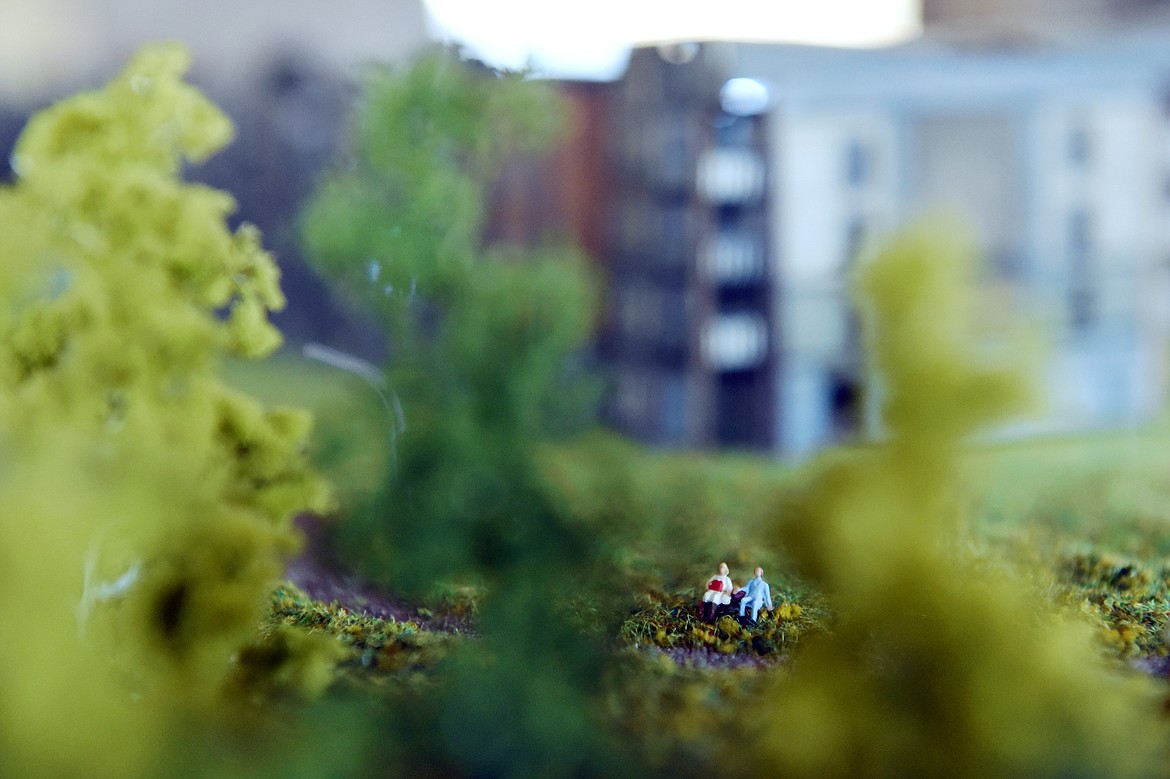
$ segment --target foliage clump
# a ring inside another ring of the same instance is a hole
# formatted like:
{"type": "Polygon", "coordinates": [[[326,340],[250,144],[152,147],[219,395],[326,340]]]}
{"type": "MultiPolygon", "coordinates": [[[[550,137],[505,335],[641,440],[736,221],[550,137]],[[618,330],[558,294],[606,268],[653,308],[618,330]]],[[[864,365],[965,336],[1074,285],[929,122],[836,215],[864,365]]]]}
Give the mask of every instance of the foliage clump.
{"type": "Polygon", "coordinates": [[[564,380],[573,354],[590,334],[592,289],[581,255],[569,246],[552,244],[538,250],[485,243],[485,195],[504,160],[548,143],[557,127],[558,107],[546,86],[510,75],[480,71],[449,53],[435,52],[403,70],[378,70],[368,79],[354,123],[352,153],[321,184],[304,217],[305,236],[312,260],[339,286],[383,319],[391,345],[386,383],[401,413],[393,461],[381,505],[368,512],[359,511],[339,529],[339,540],[372,578],[390,580],[400,589],[419,591],[429,582],[493,567],[511,554],[521,522],[512,518],[532,500],[540,500],[534,461],[537,445],[585,416],[573,406],[574,384],[564,380]]]}
{"type": "Polygon", "coordinates": [[[352,152],[324,182],[305,214],[306,242],[319,267],[384,320],[391,347],[385,382],[402,414],[391,465],[379,495],[337,529],[338,549],[367,575],[415,597],[442,581],[484,586],[477,613],[480,640],[456,653],[440,688],[417,706],[416,721],[434,725],[413,747],[425,765],[439,753],[458,770],[490,775],[524,771],[558,774],[581,771],[610,759],[590,700],[598,693],[600,645],[577,632],[573,616],[584,595],[606,592],[595,577],[598,545],[588,528],[560,508],[543,473],[541,444],[578,429],[590,412],[574,375],[574,359],[590,332],[593,288],[579,251],[553,243],[534,249],[487,242],[484,221],[486,193],[505,158],[546,145],[559,125],[559,107],[546,85],[477,68],[447,52],[435,52],[400,71],[377,71],[367,80],[355,122],[352,152]]]}
{"type": "Polygon", "coordinates": [[[1106,648],[1121,658],[1150,660],[1168,655],[1167,631],[1170,626],[1170,572],[1153,570],[1147,564],[1112,554],[1093,551],[1077,551],[1056,560],[1053,584],[1058,600],[1063,600],[1086,614],[1099,625],[1099,636],[1106,648]]]}
{"type": "Polygon", "coordinates": [[[6,626],[0,642],[0,745],[6,772],[67,774],[86,764],[92,773],[125,776],[147,771],[178,718],[218,714],[236,650],[254,636],[269,592],[299,540],[289,521],[297,511],[328,508],[329,494],[304,455],[311,419],[301,410],[269,409],[230,388],[217,374],[222,357],[264,357],[281,342],[266,313],[283,305],[276,268],[251,226],[229,231],[230,195],[180,180],[183,164],[202,160],[229,141],[233,130],[227,117],[182,79],[189,57],[180,47],[146,47],[108,86],[64,100],[34,116],[21,136],[12,158],[17,179],[0,191],[0,502],[0,622],[6,626]]]}
{"type": "Polygon", "coordinates": [[[293,584],[285,582],[273,592],[258,640],[241,651],[236,674],[237,684],[248,691],[264,690],[278,698],[294,694],[307,701],[315,698],[341,679],[368,694],[371,686],[401,684],[417,677],[424,684],[459,636],[429,629],[418,621],[382,618],[313,600],[293,584]]]}
{"type": "Polygon", "coordinates": [[[810,642],[787,677],[758,704],[761,756],[777,769],[803,776],[988,776],[1141,775],[1153,766],[1157,703],[1153,688],[1110,669],[1102,660],[1086,623],[1037,607],[1030,584],[970,564],[961,553],[960,450],[967,437],[1019,406],[1028,396],[1012,364],[989,365],[974,347],[971,291],[972,254],[937,230],[922,226],[904,235],[859,271],[857,285],[867,310],[869,351],[881,383],[881,404],[887,439],[858,451],[832,453],[815,466],[809,481],[780,505],[775,532],[801,570],[830,597],[837,616],[831,635],[810,642]]]}

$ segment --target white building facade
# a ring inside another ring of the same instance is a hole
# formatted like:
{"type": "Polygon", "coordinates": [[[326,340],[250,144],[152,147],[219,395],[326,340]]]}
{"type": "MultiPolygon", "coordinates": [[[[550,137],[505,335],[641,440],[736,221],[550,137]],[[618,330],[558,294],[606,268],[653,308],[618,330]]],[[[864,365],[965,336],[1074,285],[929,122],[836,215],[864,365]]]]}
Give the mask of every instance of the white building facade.
{"type": "Polygon", "coordinates": [[[797,458],[864,428],[859,388],[864,382],[856,320],[846,289],[849,268],[862,250],[915,217],[945,210],[962,216],[977,236],[985,263],[983,304],[988,325],[1022,321],[1042,335],[1045,355],[1035,369],[1042,376],[1046,409],[1024,427],[1050,431],[1138,424],[1162,409],[1167,388],[1170,233],[1167,163],[1170,152],[1168,58],[1155,42],[1128,40],[1077,49],[1014,51],[952,51],[922,43],[874,52],[738,44],[725,50],[729,76],[756,80],[770,92],[766,110],[770,267],[774,287],[771,341],[775,379],[774,449],[797,458]]]}

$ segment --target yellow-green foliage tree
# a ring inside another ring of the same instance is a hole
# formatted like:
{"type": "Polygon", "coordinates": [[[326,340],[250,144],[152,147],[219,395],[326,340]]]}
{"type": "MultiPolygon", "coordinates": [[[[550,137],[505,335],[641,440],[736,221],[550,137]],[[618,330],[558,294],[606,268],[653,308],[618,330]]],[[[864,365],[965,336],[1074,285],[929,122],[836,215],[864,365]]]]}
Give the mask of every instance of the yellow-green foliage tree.
{"type": "Polygon", "coordinates": [[[229,388],[218,376],[218,361],[227,354],[253,359],[269,353],[281,342],[266,313],[283,305],[276,268],[251,227],[231,232],[224,221],[235,205],[227,194],[180,180],[184,161],[200,161],[231,140],[230,120],[182,79],[189,57],[180,47],[145,48],[107,87],[65,100],[31,119],[12,157],[18,179],[0,192],[0,743],[4,775],[152,775],[172,725],[219,713],[236,649],[253,638],[273,582],[298,541],[289,520],[300,509],[325,509],[329,495],[303,456],[311,419],[299,410],[270,410],[229,388]]]}
{"type": "Polygon", "coordinates": [[[1032,584],[980,565],[961,555],[961,447],[971,434],[1020,408],[1028,396],[1018,364],[988,364],[976,349],[972,254],[942,228],[920,227],[906,233],[859,271],[856,288],[868,314],[868,352],[880,385],[885,440],[869,448],[832,453],[816,465],[807,483],[785,501],[776,529],[776,543],[789,549],[800,568],[831,596],[840,617],[831,635],[811,643],[797,659],[793,676],[780,680],[759,702],[750,741],[759,745],[758,764],[792,776],[1141,776],[1153,766],[1157,701],[1151,687],[1107,668],[1086,624],[1052,612],[1032,584]]]}

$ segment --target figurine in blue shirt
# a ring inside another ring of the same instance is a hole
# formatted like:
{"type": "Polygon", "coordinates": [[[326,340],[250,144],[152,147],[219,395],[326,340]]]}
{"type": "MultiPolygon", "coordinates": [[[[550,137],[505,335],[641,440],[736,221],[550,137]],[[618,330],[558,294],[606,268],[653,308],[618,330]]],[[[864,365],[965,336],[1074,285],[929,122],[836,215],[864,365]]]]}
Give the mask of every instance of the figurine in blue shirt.
{"type": "Polygon", "coordinates": [[[764,604],[770,611],[773,607],[769,584],[762,578],[763,568],[757,566],[754,572],[755,576],[742,589],[745,594],[740,603],[740,617],[744,618],[746,608],[750,605],[752,610],[749,624],[755,624],[757,620],[759,611],[764,604]]]}

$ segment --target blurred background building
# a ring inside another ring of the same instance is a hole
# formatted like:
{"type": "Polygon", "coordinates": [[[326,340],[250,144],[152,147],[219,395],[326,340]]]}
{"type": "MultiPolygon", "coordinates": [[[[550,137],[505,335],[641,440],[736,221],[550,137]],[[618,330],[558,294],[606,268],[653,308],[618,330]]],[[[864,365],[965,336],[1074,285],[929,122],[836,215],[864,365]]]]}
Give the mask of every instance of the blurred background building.
{"type": "MultiPolygon", "coordinates": [[[[1170,379],[1170,0],[922,0],[923,35],[907,43],[868,49],[697,41],[635,48],[621,76],[607,81],[560,80],[572,116],[567,139],[547,158],[517,161],[496,184],[489,231],[497,240],[536,241],[552,229],[567,231],[597,260],[606,286],[595,352],[611,386],[604,410],[606,422],[640,440],[667,447],[746,448],[794,458],[867,431],[875,418],[863,399],[858,319],[846,292],[847,275],[859,254],[917,215],[949,209],[970,223],[984,256],[981,302],[991,350],[996,332],[1022,320],[1039,329],[1046,346],[1039,365],[1048,408],[1016,429],[1055,431],[1139,424],[1162,410],[1170,379]]],[[[355,76],[365,61],[402,62],[431,40],[422,0],[255,3],[208,2],[188,9],[129,0],[3,0],[23,7],[38,23],[0,29],[0,147],[8,149],[29,110],[70,91],[102,82],[143,40],[179,36],[192,46],[197,62],[193,76],[238,122],[239,140],[192,175],[235,193],[242,218],[259,224],[281,264],[291,305],[277,320],[291,341],[320,341],[376,360],[384,354],[380,334],[333,297],[301,261],[294,223],[300,204],[341,144],[355,76]]]]}
{"type": "Polygon", "coordinates": [[[236,90],[251,81],[251,74],[262,72],[273,58],[294,51],[320,67],[352,75],[363,63],[399,60],[430,39],[423,0],[332,0],[328,4],[306,0],[203,0],[197,4],[166,0],[2,0],[0,8],[0,95],[10,100],[97,85],[118,72],[128,55],[145,42],[163,39],[183,40],[192,50],[195,61],[193,80],[217,92],[236,90]]]}
{"type": "Polygon", "coordinates": [[[729,74],[716,46],[678,44],[635,51],[623,80],[614,85],[607,108],[610,118],[608,148],[611,171],[605,250],[599,254],[607,269],[608,314],[598,342],[602,359],[612,372],[613,390],[608,411],[612,423],[645,441],[672,446],[732,446],[771,449],[776,415],[775,364],[772,340],[776,294],[769,266],[770,240],[766,167],[768,139],[762,117],[725,110],[719,93],[729,74]]]}
{"type": "Polygon", "coordinates": [[[1170,5],[1164,0],[921,0],[922,19],[925,30],[933,37],[966,38],[984,42],[995,39],[1006,41],[1091,39],[1110,33],[1143,31],[1170,23],[1170,5]]]}
{"type": "Polygon", "coordinates": [[[1037,366],[1045,409],[1002,432],[1058,432],[1140,424],[1162,411],[1166,397],[1170,310],[1170,118],[1170,3],[928,3],[926,35],[905,45],[868,50],[728,43],[640,48],[610,102],[612,185],[609,243],[600,255],[610,269],[610,315],[600,344],[616,379],[609,409],[613,423],[647,441],[676,446],[752,447],[797,457],[874,428],[875,408],[863,406],[858,318],[846,290],[848,271],[861,253],[916,216],[950,213],[969,223],[983,256],[980,302],[989,353],[1012,325],[1032,327],[1045,344],[1037,366]]]}

